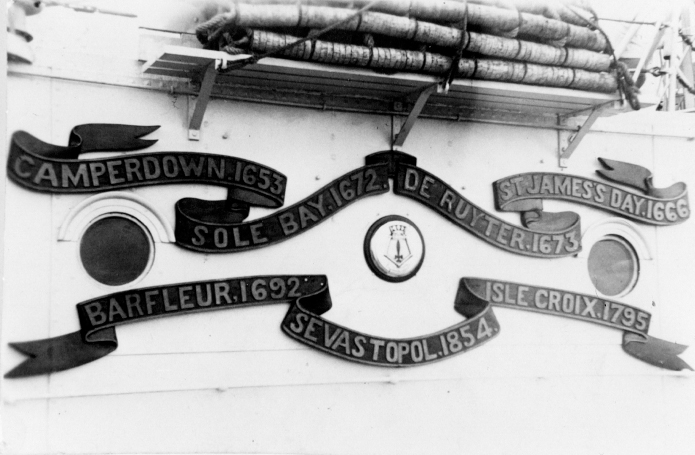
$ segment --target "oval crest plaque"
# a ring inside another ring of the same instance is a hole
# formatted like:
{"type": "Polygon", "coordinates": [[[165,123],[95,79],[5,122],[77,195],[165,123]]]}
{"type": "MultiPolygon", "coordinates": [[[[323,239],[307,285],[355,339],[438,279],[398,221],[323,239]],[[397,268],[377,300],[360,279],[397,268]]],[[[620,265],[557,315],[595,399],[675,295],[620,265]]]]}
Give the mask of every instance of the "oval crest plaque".
{"type": "Polygon", "coordinates": [[[407,218],[395,215],[382,217],[370,227],[364,240],[364,252],[367,263],[371,270],[380,278],[390,282],[402,282],[408,280],[416,274],[422,265],[425,254],[424,240],[418,227],[407,218]]]}

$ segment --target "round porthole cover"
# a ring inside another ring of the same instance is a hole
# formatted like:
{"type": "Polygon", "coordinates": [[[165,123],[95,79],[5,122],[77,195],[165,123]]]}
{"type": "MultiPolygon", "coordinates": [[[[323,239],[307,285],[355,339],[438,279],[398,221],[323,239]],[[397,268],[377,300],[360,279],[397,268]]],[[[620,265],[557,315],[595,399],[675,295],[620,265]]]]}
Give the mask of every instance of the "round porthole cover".
{"type": "Polygon", "coordinates": [[[610,297],[623,296],[630,292],[636,285],[639,275],[639,260],[631,244],[621,237],[617,236],[607,236],[594,244],[590,251],[588,259],[588,267],[590,278],[596,289],[604,295],[610,297]]]}
{"type": "Polygon", "coordinates": [[[390,282],[403,282],[413,277],[419,270],[423,262],[425,254],[425,248],[424,239],[418,227],[410,220],[402,216],[392,215],[381,218],[370,227],[366,235],[364,243],[364,250],[365,258],[370,269],[380,278],[390,282]]]}
{"type": "Polygon", "coordinates": [[[85,271],[94,279],[103,284],[111,286],[120,286],[137,280],[148,270],[152,262],[154,253],[153,243],[149,233],[140,223],[124,215],[109,214],[94,221],[87,227],[80,240],[80,258],[85,271]]]}

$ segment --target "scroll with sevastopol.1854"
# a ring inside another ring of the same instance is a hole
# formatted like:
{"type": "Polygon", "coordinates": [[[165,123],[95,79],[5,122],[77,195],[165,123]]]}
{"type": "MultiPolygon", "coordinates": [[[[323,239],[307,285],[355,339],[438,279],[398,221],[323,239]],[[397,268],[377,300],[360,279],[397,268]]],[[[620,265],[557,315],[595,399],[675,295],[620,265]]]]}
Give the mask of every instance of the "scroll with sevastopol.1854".
{"type": "Polygon", "coordinates": [[[492,310],[493,306],[566,317],[623,331],[623,350],[638,359],[661,368],[680,370],[690,367],[677,356],[687,347],[651,337],[648,333],[651,316],[648,312],[627,304],[569,291],[483,278],[464,278],[460,280],[453,307],[464,319],[442,330],[422,336],[398,339],[369,335],[333,322],[323,316],[332,306],[327,277],[320,275],[273,275],[190,282],[123,291],[82,302],[76,306],[81,330],[63,336],[27,342],[11,343],[12,347],[30,357],[7,373],[5,377],[22,377],[57,372],[89,363],[106,356],[117,348],[116,326],[163,317],[260,305],[289,303],[290,307],[281,324],[282,331],[292,338],[308,346],[343,359],[376,366],[399,367],[423,365],[446,359],[479,347],[499,334],[499,324],[492,310]]]}

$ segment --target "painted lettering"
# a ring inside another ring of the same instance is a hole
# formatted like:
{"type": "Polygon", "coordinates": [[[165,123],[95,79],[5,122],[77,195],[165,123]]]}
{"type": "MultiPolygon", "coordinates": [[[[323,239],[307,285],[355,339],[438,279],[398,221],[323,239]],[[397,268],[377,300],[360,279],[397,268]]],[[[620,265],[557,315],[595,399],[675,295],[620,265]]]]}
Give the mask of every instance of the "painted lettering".
{"type": "Polygon", "coordinates": [[[115,316],[119,316],[122,320],[126,320],[127,318],[126,314],[122,308],[119,303],[115,298],[111,298],[109,302],[109,317],[108,315],[109,322],[115,322],[115,316]]]}
{"type": "Polygon", "coordinates": [[[270,240],[266,237],[262,236],[261,230],[263,227],[263,223],[259,223],[250,225],[250,229],[251,233],[252,241],[255,245],[260,244],[266,243],[270,240]]]}
{"type": "Polygon", "coordinates": [[[549,294],[549,301],[548,310],[553,310],[554,307],[558,313],[561,311],[560,307],[560,303],[562,295],[559,292],[555,291],[550,291],[549,294]]]}
{"type": "Polygon", "coordinates": [[[325,217],[326,216],[326,212],[324,206],[323,207],[324,199],[323,194],[319,194],[315,203],[313,202],[307,202],[307,205],[311,207],[316,209],[319,213],[321,217],[325,217]]]}
{"type": "Polygon", "coordinates": [[[298,211],[300,218],[301,227],[302,229],[306,228],[309,222],[317,223],[319,219],[316,215],[303,205],[299,205],[298,211]]]}
{"type": "Polygon", "coordinates": [[[195,157],[191,156],[187,162],[185,155],[184,157],[180,155],[179,160],[181,167],[181,169],[185,177],[190,177],[192,174],[196,177],[201,177],[204,168],[205,157],[199,157],[197,165],[195,162],[195,157]]]}
{"type": "Polygon", "coordinates": [[[376,361],[378,358],[380,347],[382,347],[385,345],[385,341],[376,339],[370,339],[369,341],[374,347],[373,355],[373,359],[372,360],[376,361]]]}
{"type": "Polygon", "coordinates": [[[134,314],[133,309],[137,310],[137,313],[139,316],[143,316],[143,312],[140,306],[140,302],[141,300],[139,295],[135,294],[129,294],[125,296],[126,306],[129,318],[133,318],[135,313],[134,314]]]}
{"type": "Polygon", "coordinates": [[[425,176],[421,185],[419,193],[423,198],[430,199],[430,194],[426,191],[429,189],[429,185],[435,183],[435,180],[429,176],[425,176]]]}
{"type": "Polygon", "coordinates": [[[299,225],[295,222],[293,213],[286,212],[288,213],[281,214],[278,218],[282,229],[285,236],[291,235],[299,230],[299,225]]]}
{"type": "Polygon", "coordinates": [[[106,165],[108,170],[109,180],[110,184],[114,185],[123,183],[126,181],[125,178],[118,176],[119,172],[116,168],[116,166],[121,166],[124,162],[120,160],[116,160],[114,161],[107,161],[106,165]]]}
{"type": "Polygon", "coordinates": [[[305,338],[311,341],[317,342],[318,340],[316,336],[314,336],[315,326],[322,326],[324,322],[315,318],[311,317],[311,318],[303,335],[304,337],[305,338]]]}
{"type": "Polygon", "coordinates": [[[456,195],[448,189],[446,189],[439,203],[439,207],[444,207],[445,203],[448,207],[447,212],[451,213],[451,212],[453,208],[453,203],[456,199],[456,195]]]}
{"type": "Polygon", "coordinates": [[[530,289],[529,287],[525,286],[519,285],[517,291],[517,295],[516,304],[522,306],[529,306],[528,302],[525,299],[525,293],[529,291],[530,289]]]}
{"type": "Polygon", "coordinates": [[[350,353],[353,357],[359,358],[362,358],[365,354],[364,343],[367,341],[365,337],[359,335],[354,338],[355,349],[354,347],[350,353]]]}
{"type": "Polygon", "coordinates": [[[192,244],[196,246],[201,246],[205,244],[205,240],[204,235],[208,234],[208,230],[206,226],[201,225],[197,225],[193,230],[196,237],[193,237],[191,240],[192,244]]]}
{"type": "Polygon", "coordinates": [[[191,295],[188,293],[193,290],[193,286],[179,286],[179,302],[181,309],[192,309],[196,307],[191,301],[191,295]]]}
{"type": "Polygon", "coordinates": [[[515,187],[517,194],[521,196],[523,193],[523,189],[520,182],[524,181],[524,177],[519,176],[511,179],[511,184],[512,182],[515,186],[515,187]]]}
{"type": "Polygon", "coordinates": [[[486,215],[485,212],[481,211],[479,212],[474,206],[473,209],[473,216],[470,222],[470,226],[474,228],[476,224],[478,220],[479,220],[486,215]]]}
{"type": "MultiPolygon", "coordinates": [[[[501,193],[501,197],[503,200],[507,200],[511,199],[514,195],[514,192],[512,191],[512,187],[510,182],[505,180],[500,183],[498,187],[501,193]]],[[[447,192],[449,192],[448,189],[447,192]]]]}
{"type": "Polygon", "coordinates": [[[158,290],[151,290],[145,292],[145,299],[147,314],[149,315],[153,314],[153,307],[158,303],[152,298],[161,292],[158,290]]]}
{"type": "Polygon", "coordinates": [[[496,240],[498,243],[506,245],[508,244],[507,238],[506,238],[509,233],[512,229],[512,227],[506,224],[502,223],[501,223],[496,240]]]}
{"type": "Polygon", "coordinates": [[[610,205],[612,207],[617,208],[621,205],[622,197],[622,193],[619,189],[612,188],[611,190],[610,205]]]}
{"type": "Polygon", "coordinates": [[[417,189],[419,182],[419,176],[416,170],[408,168],[406,171],[404,182],[404,189],[409,191],[413,191],[417,189]]]}
{"type": "Polygon", "coordinates": [[[143,165],[144,175],[146,180],[152,180],[157,178],[160,176],[161,172],[159,164],[155,157],[143,157],[143,165]]]}
{"type": "Polygon", "coordinates": [[[14,166],[14,170],[17,175],[22,178],[28,178],[32,175],[30,171],[26,171],[26,172],[22,170],[22,162],[26,163],[31,166],[34,166],[35,162],[31,157],[25,156],[19,156],[15,161],[14,166]]]}
{"type": "Polygon", "coordinates": [[[67,188],[71,187],[78,188],[80,187],[80,181],[84,187],[89,187],[89,178],[87,170],[87,167],[85,163],[81,163],[77,168],[77,172],[73,174],[71,169],[67,164],[63,164],[61,169],[62,179],[62,187],[67,188]]]}
{"type": "Polygon", "coordinates": [[[554,190],[555,194],[562,195],[570,195],[571,191],[571,178],[567,177],[554,176],[554,190]]]}
{"type": "Polygon", "coordinates": [[[598,183],[600,184],[596,184],[596,202],[599,203],[603,203],[605,200],[605,195],[607,191],[607,187],[605,185],[598,183]]]}
{"type": "Polygon", "coordinates": [[[297,313],[295,316],[295,321],[291,322],[289,326],[292,331],[297,334],[301,333],[304,329],[304,323],[308,321],[309,316],[303,313],[297,313]]]}
{"type": "Polygon", "coordinates": [[[212,303],[212,289],[211,284],[205,284],[205,298],[203,298],[203,288],[200,284],[195,286],[196,302],[198,306],[203,307],[209,307],[212,303]]]}
{"type": "Polygon", "coordinates": [[[139,181],[144,180],[140,171],[140,167],[141,165],[139,160],[135,158],[124,158],[124,164],[127,181],[134,181],[133,175],[135,175],[139,181]]]}
{"type": "Polygon", "coordinates": [[[36,175],[33,180],[35,184],[41,185],[42,180],[49,180],[52,187],[58,187],[58,180],[54,169],[52,163],[42,163],[36,175]]]}
{"type": "Polygon", "coordinates": [[[218,282],[214,284],[215,304],[218,305],[222,304],[223,298],[226,304],[231,304],[232,300],[229,295],[230,289],[230,285],[225,282],[218,282]]]}
{"type": "Polygon", "coordinates": [[[492,217],[488,215],[486,215],[486,219],[488,223],[487,227],[485,231],[485,236],[489,237],[494,227],[499,226],[501,222],[492,217]]]}
{"type": "Polygon", "coordinates": [[[248,246],[250,245],[250,241],[241,239],[240,230],[240,228],[236,226],[232,228],[232,231],[234,243],[236,247],[243,247],[248,246]]]}
{"type": "Polygon", "coordinates": [[[512,234],[512,238],[509,244],[511,248],[517,248],[522,251],[525,249],[524,246],[523,241],[525,236],[524,232],[517,228],[513,228],[512,234]],[[516,243],[516,247],[515,246],[516,243]]]}
{"type": "Polygon", "coordinates": [[[91,302],[84,306],[88,317],[92,326],[96,326],[104,323],[107,321],[107,317],[102,308],[102,304],[99,302],[91,302]]]}

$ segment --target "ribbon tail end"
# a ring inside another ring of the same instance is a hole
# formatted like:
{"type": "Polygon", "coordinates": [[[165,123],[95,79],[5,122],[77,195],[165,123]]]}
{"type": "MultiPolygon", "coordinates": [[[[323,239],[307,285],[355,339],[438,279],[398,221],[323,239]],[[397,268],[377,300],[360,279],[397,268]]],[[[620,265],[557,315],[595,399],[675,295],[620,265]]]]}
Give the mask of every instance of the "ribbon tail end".
{"type": "Polygon", "coordinates": [[[36,359],[36,355],[26,346],[31,343],[8,343],[9,346],[19,352],[29,357],[21,363],[11,370],[4,375],[4,378],[16,378],[29,376],[31,375],[30,370],[31,372],[30,364],[36,359]]]}
{"type": "Polygon", "coordinates": [[[32,342],[20,342],[18,343],[8,343],[8,346],[21,353],[29,357],[34,358],[37,356],[31,348],[32,342]]]}
{"type": "Polygon", "coordinates": [[[32,369],[30,364],[35,359],[29,358],[5,374],[3,378],[9,379],[25,377],[37,375],[41,373],[32,373],[32,369]]]}
{"type": "Polygon", "coordinates": [[[131,129],[132,127],[132,133],[135,138],[140,138],[157,130],[160,128],[160,125],[152,125],[148,126],[130,126],[131,129]]]}
{"type": "Polygon", "coordinates": [[[623,340],[623,350],[630,355],[649,364],[662,368],[674,371],[680,371],[686,369],[693,371],[692,367],[682,359],[677,356],[686,350],[687,346],[681,345],[645,335],[646,339],[641,336],[629,333],[625,333],[623,340]]]}
{"type": "Polygon", "coordinates": [[[157,125],[151,126],[118,125],[120,127],[118,131],[118,143],[114,144],[117,149],[124,151],[134,151],[147,148],[158,142],[158,139],[140,139],[143,137],[155,131],[161,127],[157,125]]]}
{"type": "Polygon", "coordinates": [[[158,139],[133,139],[132,143],[132,147],[137,147],[137,149],[143,149],[151,146],[158,142],[158,139]]]}
{"type": "Polygon", "coordinates": [[[127,126],[131,129],[131,133],[133,138],[130,145],[134,149],[143,149],[149,147],[158,142],[158,139],[139,139],[159,129],[161,127],[158,125],[153,125],[151,126],[127,126]]]}
{"type": "Polygon", "coordinates": [[[602,158],[597,158],[605,170],[597,170],[596,172],[603,178],[610,181],[629,186],[648,193],[649,189],[646,182],[652,177],[652,172],[648,169],[641,166],[630,163],[602,158]]]}
{"type": "Polygon", "coordinates": [[[556,212],[558,213],[539,211],[528,211],[522,213],[522,225],[529,229],[545,232],[563,232],[575,226],[580,222],[580,218],[578,214],[574,212],[556,212]]]}
{"type": "Polygon", "coordinates": [[[158,129],[159,125],[146,126],[115,124],[86,124],[77,126],[72,130],[70,141],[71,145],[79,147],[80,153],[84,153],[98,151],[132,151],[146,148],[158,141],[156,140],[140,138],[158,129]]]}
{"type": "MultiPolygon", "coordinates": [[[[29,357],[4,375],[5,378],[16,378],[40,375],[66,370],[91,362],[107,355],[117,349],[117,342],[114,337],[95,343],[83,343],[81,332],[78,331],[58,337],[19,343],[9,343],[10,347],[29,357]]],[[[114,329],[110,328],[107,337],[114,329]]]]}

